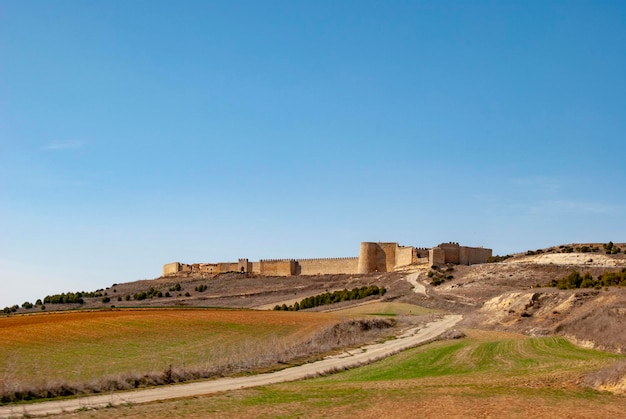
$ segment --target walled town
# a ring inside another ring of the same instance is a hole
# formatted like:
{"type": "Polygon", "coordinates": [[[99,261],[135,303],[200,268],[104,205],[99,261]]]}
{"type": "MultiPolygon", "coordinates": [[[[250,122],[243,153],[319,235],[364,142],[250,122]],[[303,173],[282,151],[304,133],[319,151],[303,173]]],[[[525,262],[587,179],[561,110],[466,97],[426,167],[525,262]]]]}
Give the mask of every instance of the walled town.
{"type": "Polygon", "coordinates": [[[362,242],[358,257],[336,258],[299,259],[279,259],[273,260],[263,259],[257,262],[251,262],[247,259],[240,259],[236,262],[198,263],[188,264],[177,262],[165,264],[163,268],[163,276],[173,276],[182,273],[198,273],[214,275],[229,272],[251,273],[268,276],[316,275],[331,274],[362,274],[376,272],[392,272],[420,266],[439,266],[449,263],[467,265],[485,263],[492,254],[492,250],[487,248],[461,246],[457,243],[443,243],[433,248],[419,248],[411,246],[402,246],[394,242],[362,242]]]}

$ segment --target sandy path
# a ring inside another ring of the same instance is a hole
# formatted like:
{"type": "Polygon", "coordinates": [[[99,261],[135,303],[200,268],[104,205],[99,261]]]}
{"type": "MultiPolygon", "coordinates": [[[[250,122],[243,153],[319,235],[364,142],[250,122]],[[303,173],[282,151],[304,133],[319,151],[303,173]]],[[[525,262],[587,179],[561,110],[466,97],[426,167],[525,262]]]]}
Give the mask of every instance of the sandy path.
{"type": "Polygon", "coordinates": [[[64,400],[0,407],[0,417],[38,416],[76,411],[80,409],[151,402],[161,400],[197,396],[236,389],[252,387],[302,379],[316,375],[366,364],[429,341],[435,338],[452,327],[463,318],[459,315],[448,315],[442,319],[428,324],[421,328],[414,328],[395,339],[383,343],[370,345],[316,362],[285,369],[277,372],[244,377],[227,378],[140,390],[64,400]]]}
{"type": "Polygon", "coordinates": [[[407,280],[410,284],[412,284],[414,288],[413,291],[418,294],[421,294],[428,297],[427,292],[425,286],[417,280],[420,274],[421,273],[414,273],[408,275],[403,279],[407,280]]]}

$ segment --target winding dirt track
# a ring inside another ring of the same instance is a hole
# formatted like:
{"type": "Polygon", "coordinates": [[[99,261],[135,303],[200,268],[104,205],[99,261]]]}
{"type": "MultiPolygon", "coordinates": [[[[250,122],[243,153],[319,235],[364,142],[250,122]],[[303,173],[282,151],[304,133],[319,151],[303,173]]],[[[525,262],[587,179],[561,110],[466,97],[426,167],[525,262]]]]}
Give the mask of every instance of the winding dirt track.
{"type": "Polygon", "coordinates": [[[330,372],[351,368],[373,362],[434,339],[452,327],[463,318],[459,315],[448,315],[442,319],[428,324],[421,328],[412,329],[394,339],[383,343],[370,345],[319,361],[270,373],[244,377],[227,378],[140,390],[79,398],[22,405],[0,406],[0,418],[47,415],[108,406],[143,403],[169,399],[197,396],[236,389],[260,386],[289,381],[293,381],[330,372]]]}
{"type": "Polygon", "coordinates": [[[418,273],[408,274],[404,279],[406,280],[411,284],[414,286],[413,290],[416,294],[420,294],[424,296],[428,297],[428,295],[425,286],[421,283],[418,280],[420,274],[418,273]]]}

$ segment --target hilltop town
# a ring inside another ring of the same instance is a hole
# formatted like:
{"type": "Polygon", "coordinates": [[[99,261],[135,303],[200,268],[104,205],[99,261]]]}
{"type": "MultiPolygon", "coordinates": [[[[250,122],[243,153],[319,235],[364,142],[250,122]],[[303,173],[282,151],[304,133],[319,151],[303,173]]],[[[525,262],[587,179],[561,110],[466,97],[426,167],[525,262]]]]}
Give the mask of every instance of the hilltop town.
{"type": "Polygon", "coordinates": [[[358,257],[334,258],[261,260],[257,262],[251,262],[243,257],[236,262],[201,263],[187,264],[178,262],[168,263],[163,266],[163,277],[174,276],[182,273],[215,275],[229,272],[250,273],[271,276],[317,275],[348,274],[364,274],[378,272],[397,272],[416,267],[440,266],[448,263],[466,265],[485,263],[492,255],[492,250],[487,248],[462,246],[453,242],[441,244],[432,248],[421,248],[410,246],[402,246],[395,242],[361,242],[358,257]]]}

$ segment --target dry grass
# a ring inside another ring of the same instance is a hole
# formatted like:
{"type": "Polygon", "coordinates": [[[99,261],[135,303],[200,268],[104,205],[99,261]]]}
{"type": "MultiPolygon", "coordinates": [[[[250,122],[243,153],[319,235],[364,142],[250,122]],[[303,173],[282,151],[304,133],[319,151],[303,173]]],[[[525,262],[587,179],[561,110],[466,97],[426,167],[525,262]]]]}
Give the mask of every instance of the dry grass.
{"type": "Polygon", "coordinates": [[[411,304],[392,302],[386,302],[374,301],[362,304],[354,305],[336,310],[332,308],[328,310],[338,315],[347,316],[397,316],[402,315],[407,316],[428,314],[437,312],[435,310],[426,308],[411,304]]]}

